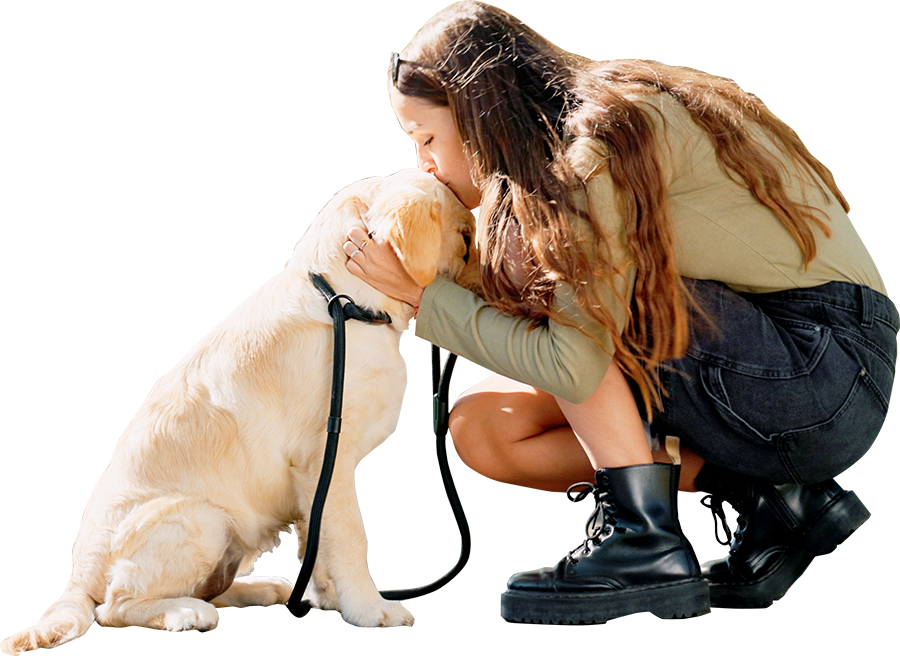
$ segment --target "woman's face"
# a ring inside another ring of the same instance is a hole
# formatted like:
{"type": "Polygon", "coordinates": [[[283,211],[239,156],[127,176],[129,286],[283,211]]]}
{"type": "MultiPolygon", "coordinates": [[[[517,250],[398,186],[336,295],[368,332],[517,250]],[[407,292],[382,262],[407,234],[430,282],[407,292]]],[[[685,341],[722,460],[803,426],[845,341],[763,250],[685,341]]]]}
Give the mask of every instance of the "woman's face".
{"type": "Polygon", "coordinates": [[[392,87],[390,91],[391,105],[401,127],[415,142],[418,168],[433,175],[436,179],[448,186],[466,207],[471,210],[481,205],[481,195],[471,178],[470,167],[463,150],[462,143],[449,108],[432,104],[421,99],[405,95],[392,87]]]}

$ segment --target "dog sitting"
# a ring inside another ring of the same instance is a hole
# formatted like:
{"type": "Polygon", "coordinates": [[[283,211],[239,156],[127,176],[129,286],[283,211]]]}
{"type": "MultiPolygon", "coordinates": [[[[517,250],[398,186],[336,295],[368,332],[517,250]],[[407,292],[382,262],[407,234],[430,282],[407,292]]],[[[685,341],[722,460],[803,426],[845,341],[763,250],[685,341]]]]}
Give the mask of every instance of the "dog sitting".
{"type": "Polygon", "coordinates": [[[466,267],[475,220],[448,188],[425,173],[410,169],[384,178],[365,179],[339,191],[314,220],[285,267],[207,335],[171,372],[158,381],[118,442],[111,461],[88,502],[73,551],[73,574],[64,593],[35,626],[2,641],[6,654],[59,645],[85,634],[94,620],[105,626],[138,626],[175,631],[213,629],[219,618],[215,607],[284,604],[293,587],[281,578],[243,578],[260,555],[279,545],[279,534],[294,525],[303,555],[308,518],[323,459],[331,383],[333,328],[325,300],[308,276],[319,272],[339,294],[350,296],[356,304],[391,316],[390,325],[368,325],[353,320],[346,324],[346,368],[341,441],[321,528],[320,551],[306,596],[314,607],[339,610],[346,621],[357,626],[411,626],[414,617],[398,602],[384,601],[373,584],[366,563],[367,544],[354,486],[354,470],[362,458],[394,432],[407,379],[398,341],[413,315],[413,307],[378,292],[348,272],[342,244],[349,229],[363,225],[378,241],[390,243],[413,280],[424,287],[439,273],[457,279],[466,267]]]}

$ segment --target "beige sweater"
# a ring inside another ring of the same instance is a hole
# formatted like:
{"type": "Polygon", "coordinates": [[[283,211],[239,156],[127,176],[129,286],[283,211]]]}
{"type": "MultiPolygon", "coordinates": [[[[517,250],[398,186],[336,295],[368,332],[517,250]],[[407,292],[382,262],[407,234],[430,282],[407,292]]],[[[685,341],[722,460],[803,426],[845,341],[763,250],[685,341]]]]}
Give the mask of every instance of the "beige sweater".
{"type": "MultiPolygon", "coordinates": [[[[826,213],[832,236],[817,235],[817,257],[804,269],[800,249],[774,213],[756,200],[750,191],[730,178],[716,156],[712,141],[677,101],[665,94],[641,97],[651,121],[669,191],[670,210],[676,233],[676,260],[681,276],[719,281],[740,292],[760,293],[815,286],[833,281],[857,283],[887,293],[875,264],[837,200],[829,193],[822,193],[807,173],[800,173],[786,163],[790,196],[826,213]]],[[[587,399],[599,383],[612,359],[612,341],[599,325],[584,322],[567,284],[558,285],[553,304],[581,326],[581,330],[553,322],[533,330],[529,320],[503,314],[472,293],[441,277],[426,288],[418,313],[415,334],[495,372],[546,391],[576,404],[587,399]]],[[[586,197],[576,196],[572,201],[599,220],[614,244],[615,263],[628,271],[631,259],[625,245],[622,219],[616,208],[615,191],[608,169],[602,166],[602,152],[591,139],[576,143],[570,153],[576,172],[588,179],[586,197]]],[[[607,301],[622,330],[627,312],[611,289],[607,301]]]]}

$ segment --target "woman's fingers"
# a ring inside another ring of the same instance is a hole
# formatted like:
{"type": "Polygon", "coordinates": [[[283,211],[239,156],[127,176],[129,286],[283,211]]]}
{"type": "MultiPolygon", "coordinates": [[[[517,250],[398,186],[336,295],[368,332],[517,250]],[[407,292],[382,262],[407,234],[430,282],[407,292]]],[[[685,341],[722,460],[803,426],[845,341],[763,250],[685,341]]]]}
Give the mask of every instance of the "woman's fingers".
{"type": "Polygon", "coordinates": [[[347,235],[347,241],[355,245],[356,248],[363,249],[372,242],[372,238],[363,228],[355,227],[350,229],[347,235]]]}
{"type": "Polygon", "coordinates": [[[353,228],[348,232],[347,239],[343,245],[343,249],[348,258],[347,269],[373,286],[390,294],[397,282],[402,283],[408,275],[389,244],[379,242],[369,236],[362,228],[353,228]]]}
{"type": "Polygon", "coordinates": [[[348,233],[342,248],[348,257],[346,265],[348,271],[380,291],[394,298],[416,305],[416,300],[421,298],[422,288],[418,286],[404,268],[390,244],[377,241],[361,228],[352,228],[348,233]]]}
{"type": "Polygon", "coordinates": [[[366,231],[361,228],[355,227],[348,232],[347,239],[343,245],[343,250],[348,257],[347,268],[351,273],[372,284],[368,278],[366,265],[367,261],[365,249],[368,247],[372,250],[377,250],[378,246],[366,231]]]}

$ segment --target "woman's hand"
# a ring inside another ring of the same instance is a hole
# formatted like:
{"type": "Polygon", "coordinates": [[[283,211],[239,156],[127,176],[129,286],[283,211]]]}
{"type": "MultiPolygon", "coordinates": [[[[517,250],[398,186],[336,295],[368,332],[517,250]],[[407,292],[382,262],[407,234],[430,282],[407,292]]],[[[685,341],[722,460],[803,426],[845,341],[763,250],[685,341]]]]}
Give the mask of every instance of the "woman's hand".
{"type": "Polygon", "coordinates": [[[348,256],[346,266],[348,271],[376,289],[394,298],[405,302],[417,308],[420,303],[425,288],[416,283],[403,267],[397,256],[389,244],[378,242],[362,228],[354,227],[348,233],[343,249],[348,256]]]}

